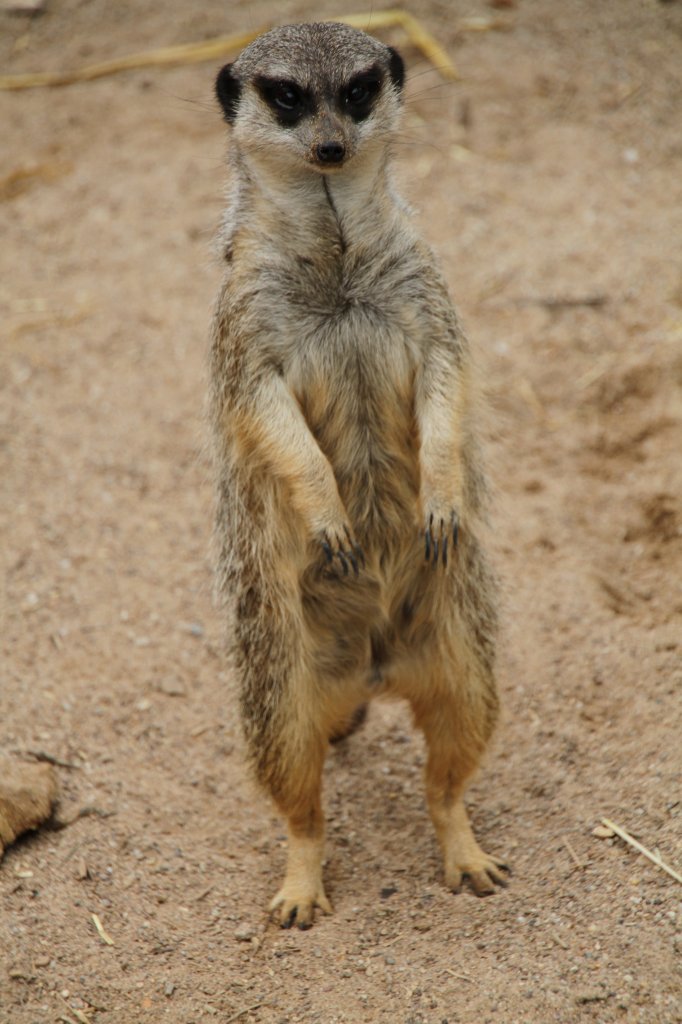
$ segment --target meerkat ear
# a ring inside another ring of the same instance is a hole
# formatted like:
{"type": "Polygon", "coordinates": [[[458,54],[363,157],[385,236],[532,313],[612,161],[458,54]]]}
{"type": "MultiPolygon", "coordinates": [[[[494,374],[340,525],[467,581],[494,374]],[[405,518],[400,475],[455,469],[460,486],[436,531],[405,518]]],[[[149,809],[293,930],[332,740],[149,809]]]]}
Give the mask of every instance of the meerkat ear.
{"type": "Polygon", "coordinates": [[[404,62],[400,54],[392,47],[388,47],[390,56],[389,61],[389,70],[392,81],[398,92],[401,92],[404,84],[405,76],[405,69],[404,62]]]}
{"type": "Polygon", "coordinates": [[[241,92],[241,84],[232,71],[232,65],[228,64],[223,67],[218,74],[215,85],[215,94],[223,110],[225,119],[229,124],[234,121],[241,92]]]}

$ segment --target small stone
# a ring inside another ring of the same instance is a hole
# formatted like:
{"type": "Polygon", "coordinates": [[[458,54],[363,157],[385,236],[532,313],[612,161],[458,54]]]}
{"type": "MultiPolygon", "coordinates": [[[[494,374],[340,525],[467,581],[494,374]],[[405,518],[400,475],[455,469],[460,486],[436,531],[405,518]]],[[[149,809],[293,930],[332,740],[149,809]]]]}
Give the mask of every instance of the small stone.
{"type": "Polygon", "coordinates": [[[180,630],[193,636],[199,638],[204,636],[204,628],[200,623],[192,622],[180,622],[179,625],[180,630]]]}
{"type": "Polygon", "coordinates": [[[167,998],[171,998],[175,990],[175,985],[170,981],[166,981],[164,988],[164,993],[167,998]]]}
{"type": "Polygon", "coordinates": [[[598,838],[612,838],[615,834],[613,830],[603,825],[597,825],[592,831],[592,835],[598,838]]]}
{"type": "Polygon", "coordinates": [[[89,878],[90,874],[89,869],[86,862],[83,858],[79,858],[76,865],[76,875],[77,879],[81,880],[85,880],[89,878]]]}
{"type": "Polygon", "coordinates": [[[423,932],[428,932],[431,928],[431,923],[424,918],[418,918],[413,921],[413,927],[418,931],[423,932]]]}
{"type": "Polygon", "coordinates": [[[50,956],[41,956],[36,958],[35,963],[35,967],[45,967],[49,965],[50,961],[50,956]]]}
{"type": "Polygon", "coordinates": [[[609,994],[600,990],[584,990],[575,995],[575,1002],[579,1004],[586,1004],[596,1002],[601,1002],[605,1001],[609,998],[609,994]]]}
{"type": "Polygon", "coordinates": [[[183,683],[178,678],[170,678],[162,681],[159,686],[160,691],[169,696],[186,696],[187,691],[183,683]]]}
{"type": "Polygon", "coordinates": [[[250,942],[255,937],[256,933],[255,929],[253,927],[246,924],[241,924],[235,929],[234,936],[237,941],[242,942],[250,942]]]}

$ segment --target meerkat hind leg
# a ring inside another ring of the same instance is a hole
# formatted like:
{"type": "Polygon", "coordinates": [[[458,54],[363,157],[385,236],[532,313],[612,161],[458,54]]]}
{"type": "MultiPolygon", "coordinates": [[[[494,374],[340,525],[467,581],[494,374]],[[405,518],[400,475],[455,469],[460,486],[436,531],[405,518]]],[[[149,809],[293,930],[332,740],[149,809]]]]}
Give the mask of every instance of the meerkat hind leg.
{"type": "Polygon", "coordinates": [[[452,692],[447,688],[439,688],[428,701],[413,702],[416,723],[423,730],[428,748],[426,771],[426,793],[429,810],[443,854],[446,886],[456,893],[461,889],[463,880],[467,878],[476,896],[492,895],[497,885],[505,886],[507,867],[504,862],[481,849],[474,835],[463,800],[466,785],[476,768],[492,726],[484,704],[477,700],[467,701],[465,693],[452,692]]]}
{"type": "Polygon", "coordinates": [[[287,866],[283,884],[269,905],[270,912],[275,914],[282,927],[289,928],[295,924],[302,930],[312,927],[316,906],[326,913],[332,913],[332,907],[325,893],[322,878],[322,867],[324,844],[324,821],[321,800],[321,775],[325,747],[321,744],[299,756],[296,766],[292,764],[286,782],[287,791],[276,794],[276,803],[287,821],[288,839],[287,866]]]}

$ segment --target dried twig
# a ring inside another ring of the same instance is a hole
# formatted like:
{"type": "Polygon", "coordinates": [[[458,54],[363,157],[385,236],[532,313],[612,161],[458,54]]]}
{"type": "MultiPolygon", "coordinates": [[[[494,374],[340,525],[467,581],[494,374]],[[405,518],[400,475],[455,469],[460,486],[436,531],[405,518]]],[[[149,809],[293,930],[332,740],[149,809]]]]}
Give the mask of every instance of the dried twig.
{"type": "Polygon", "coordinates": [[[51,73],[51,72],[5,76],[0,76],[0,90],[19,90],[28,88],[61,86],[84,81],[89,81],[125,70],[138,69],[144,67],[182,65],[205,61],[221,57],[250,43],[262,30],[252,32],[220,37],[198,43],[183,44],[139,53],[120,58],[116,58],[73,71],[51,73]]]}
{"type": "Polygon", "coordinates": [[[367,31],[372,31],[377,28],[399,26],[404,30],[410,41],[434,66],[445,79],[456,80],[459,76],[452,62],[442,47],[414,16],[405,11],[393,9],[391,10],[343,16],[336,20],[367,31]]]}
{"type": "Polygon", "coordinates": [[[91,914],[91,918],[100,937],[104,943],[110,946],[114,946],[114,942],[105,930],[99,917],[97,914],[91,914]]]}
{"type": "MultiPolygon", "coordinates": [[[[90,1018],[87,1017],[83,1012],[78,1009],[71,1007],[67,1000],[60,993],[59,996],[61,1000],[65,1003],[70,1013],[74,1015],[81,1024],[91,1024],[90,1018]]],[[[67,1018],[59,1018],[64,1020],[67,1018]]]]}
{"type": "Polygon", "coordinates": [[[51,764],[60,767],[73,770],[78,769],[82,766],[74,763],[64,761],[46,752],[38,750],[30,750],[17,751],[31,757],[37,761],[51,764]]]}
{"type": "Polygon", "coordinates": [[[601,818],[602,824],[609,828],[622,839],[677,881],[682,884],[682,876],[663,861],[660,855],[649,850],[636,840],[625,830],[609,819],[601,818]]]}
{"type": "Polygon", "coordinates": [[[597,308],[604,306],[608,301],[608,296],[601,293],[597,293],[580,296],[554,296],[522,297],[515,300],[517,305],[538,305],[552,311],[579,307],[583,306],[597,308]]]}
{"type": "Polygon", "coordinates": [[[65,161],[52,161],[39,164],[21,166],[0,179],[0,201],[12,199],[26,191],[39,182],[50,182],[59,178],[73,170],[73,163],[65,161]]]}
{"type": "Polygon", "coordinates": [[[569,946],[553,931],[549,933],[554,942],[562,948],[562,949],[567,950],[569,949],[569,946]]]}
{"type": "Polygon", "coordinates": [[[546,416],[546,410],[531,383],[527,378],[521,378],[516,381],[516,391],[520,396],[534,412],[538,420],[544,420],[546,416]]]}
{"type": "Polygon", "coordinates": [[[262,1005],[262,1002],[258,1002],[250,1006],[245,1007],[235,1013],[231,1016],[225,1020],[224,1024],[230,1024],[238,1019],[245,1014],[250,1012],[258,1008],[262,1005]]]}
{"type": "Polygon", "coordinates": [[[466,975],[457,973],[446,967],[444,969],[447,974],[456,979],[464,981],[469,983],[473,983],[473,979],[466,975]]]}
{"type": "Polygon", "coordinates": [[[564,845],[567,851],[577,867],[582,870],[586,867],[585,863],[580,860],[571,845],[567,838],[564,838],[564,845]]]}

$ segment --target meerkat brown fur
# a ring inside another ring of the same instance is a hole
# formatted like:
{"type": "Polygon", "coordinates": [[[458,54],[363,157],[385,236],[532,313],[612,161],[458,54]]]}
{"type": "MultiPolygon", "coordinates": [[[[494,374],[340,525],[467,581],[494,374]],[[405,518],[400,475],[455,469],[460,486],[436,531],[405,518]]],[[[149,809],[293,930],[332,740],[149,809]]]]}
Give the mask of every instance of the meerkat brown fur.
{"type": "Polygon", "coordinates": [[[230,130],[231,193],[220,244],[227,272],[215,313],[211,359],[211,410],[217,485],[218,582],[227,609],[246,740],[257,777],[288,822],[288,862],[283,885],[270,906],[284,926],[310,927],[316,907],[331,911],[322,880],[324,823],[321,802],[321,772],[330,739],[350,732],[368,701],[378,695],[406,698],[427,741],[426,796],[444,858],[446,885],[457,892],[465,876],[479,896],[504,883],[504,865],[477,846],[462,799],[465,786],[477,767],[496,720],[498,705],[493,669],[496,618],[494,584],[476,536],[484,488],[476,447],[468,345],[431,252],[416,234],[390,180],[389,157],[400,114],[404,69],[399,53],[360,31],[329,22],[278,27],[257,39],[219,73],[215,89],[230,130]]]}

